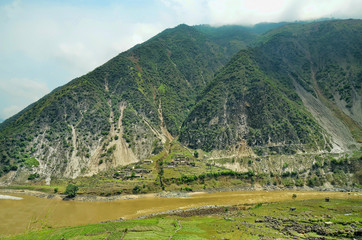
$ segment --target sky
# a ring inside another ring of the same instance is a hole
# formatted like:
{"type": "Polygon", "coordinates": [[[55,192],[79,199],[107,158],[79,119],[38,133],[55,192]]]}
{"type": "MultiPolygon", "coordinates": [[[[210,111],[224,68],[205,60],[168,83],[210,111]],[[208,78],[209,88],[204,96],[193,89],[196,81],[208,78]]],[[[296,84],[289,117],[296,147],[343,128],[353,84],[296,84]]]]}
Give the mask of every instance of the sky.
{"type": "Polygon", "coordinates": [[[362,18],[362,0],[193,0],[52,0],[0,0],[0,120],[10,117],[59,86],[63,85],[75,78],[85,74],[104,63],[111,58],[139,43],[143,42],[167,28],[171,28],[183,23],[190,25],[207,24],[218,26],[229,24],[252,25],[261,22],[271,22],[309,20],[321,18],[362,18]]]}

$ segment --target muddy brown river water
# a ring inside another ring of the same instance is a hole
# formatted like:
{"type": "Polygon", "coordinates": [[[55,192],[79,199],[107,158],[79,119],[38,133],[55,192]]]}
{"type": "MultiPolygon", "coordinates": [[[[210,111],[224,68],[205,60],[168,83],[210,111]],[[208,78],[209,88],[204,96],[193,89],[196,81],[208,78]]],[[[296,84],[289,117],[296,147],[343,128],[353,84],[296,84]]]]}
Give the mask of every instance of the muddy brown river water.
{"type": "Polygon", "coordinates": [[[16,234],[21,233],[44,226],[59,227],[98,223],[102,221],[120,219],[118,218],[130,219],[149,214],[171,210],[193,208],[208,205],[231,205],[264,202],[291,201],[293,193],[297,194],[297,200],[314,199],[322,199],[326,197],[342,199],[349,198],[362,198],[362,193],[321,192],[311,191],[234,191],[232,192],[204,193],[197,193],[185,198],[172,198],[156,197],[153,195],[147,195],[138,199],[93,202],[67,201],[42,198],[26,195],[2,193],[4,194],[24,198],[20,200],[0,199],[0,236],[16,234]]]}

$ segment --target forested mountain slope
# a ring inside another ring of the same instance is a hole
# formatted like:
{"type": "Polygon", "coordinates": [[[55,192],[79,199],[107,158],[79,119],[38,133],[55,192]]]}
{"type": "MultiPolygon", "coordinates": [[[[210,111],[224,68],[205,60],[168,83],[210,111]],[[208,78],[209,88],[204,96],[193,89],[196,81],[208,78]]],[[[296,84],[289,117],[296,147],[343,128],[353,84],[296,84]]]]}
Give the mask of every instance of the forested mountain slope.
{"type": "MultiPolygon", "coordinates": [[[[332,21],[320,22],[312,24],[290,25],[270,32],[265,36],[264,41],[261,47],[256,49],[257,53],[255,55],[260,65],[268,75],[272,75],[286,86],[290,88],[294,88],[296,83],[312,94],[325,106],[333,112],[332,117],[334,117],[349,129],[352,134],[355,141],[362,143],[361,127],[362,123],[362,25],[362,20],[346,20],[342,21],[332,21]]],[[[305,103],[309,109],[313,108],[305,100],[305,103]]],[[[347,135],[342,133],[336,135],[347,135]]],[[[321,122],[326,122],[324,118],[321,122]]]]}
{"type": "Polygon", "coordinates": [[[181,131],[180,140],[188,146],[209,151],[213,149],[225,149],[244,142],[260,151],[294,152],[298,150],[331,151],[346,151],[350,149],[358,149],[361,142],[362,98],[361,86],[362,82],[362,20],[346,20],[344,21],[330,21],[307,24],[292,24],[270,31],[259,39],[255,47],[248,50],[243,50],[234,57],[200,96],[197,104],[184,123],[181,131]]]}
{"type": "Polygon", "coordinates": [[[52,178],[72,178],[92,175],[101,171],[136,162],[161,152],[166,143],[178,140],[189,148],[200,149],[209,152],[232,149],[248,155],[289,154],[308,152],[341,152],[359,149],[361,141],[361,123],[362,33],[360,20],[346,20],[309,23],[258,25],[253,28],[237,26],[227,26],[216,28],[205,25],[195,26],[180,25],[175,28],[166,30],[147,41],[120,54],[103,65],[57,89],[4,122],[0,126],[0,175],[5,175],[7,182],[28,180],[29,174],[35,178],[40,177],[49,183],[52,178]]]}
{"type": "MultiPolygon", "coordinates": [[[[0,125],[0,175],[10,171],[13,176],[18,168],[25,170],[16,173],[35,171],[48,178],[55,176],[76,177],[82,175],[90,175],[105,169],[137,161],[161,150],[164,143],[178,135],[179,128],[193,106],[197,95],[212,79],[215,73],[229,60],[230,56],[244,46],[242,33],[226,35],[225,42],[232,41],[236,44],[232,49],[216,42],[207,34],[186,25],[180,25],[175,28],[166,30],[148,41],[120,54],[95,70],[60,87],[0,125]]],[[[216,32],[217,28],[208,27],[216,32]]]]}

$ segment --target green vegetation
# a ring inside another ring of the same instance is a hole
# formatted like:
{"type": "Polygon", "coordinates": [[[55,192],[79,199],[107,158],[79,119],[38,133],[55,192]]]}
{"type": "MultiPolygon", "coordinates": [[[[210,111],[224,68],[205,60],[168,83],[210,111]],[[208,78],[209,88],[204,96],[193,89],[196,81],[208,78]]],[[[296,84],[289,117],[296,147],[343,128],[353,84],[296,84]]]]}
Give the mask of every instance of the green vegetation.
{"type": "Polygon", "coordinates": [[[35,174],[31,174],[28,176],[28,180],[33,180],[40,177],[41,176],[37,173],[33,173],[35,174]]]}
{"type": "MultiPolygon", "coordinates": [[[[228,26],[217,28],[204,25],[192,27],[183,25],[168,29],[151,39],[117,56],[95,70],[60,87],[0,125],[0,173],[1,181],[11,175],[9,171],[16,171],[14,182],[30,184],[29,188],[54,191],[45,186],[47,175],[36,174],[40,165],[47,167],[52,166],[52,184],[60,187],[60,193],[69,184],[77,184],[80,194],[87,193],[106,196],[119,194],[142,193],[172,190],[194,191],[228,187],[251,187],[257,184],[273,187],[323,187],[330,184],[335,187],[356,188],[361,187],[361,163],[360,150],[353,156],[336,156],[332,160],[325,154],[308,165],[310,170],[299,170],[295,165],[302,166],[307,153],[331,151],[332,146],[329,131],[323,129],[304,105],[295,88],[300,85],[334,112],[337,117],[348,126],[356,141],[361,142],[360,114],[357,103],[361,95],[361,20],[356,20],[318,22],[307,24],[263,24],[253,27],[228,26]],[[152,159],[152,164],[135,163],[128,166],[111,168],[126,159],[117,159],[120,151],[129,152],[139,160],[152,159]],[[104,172],[91,177],[82,177],[70,180],[72,176],[88,173],[89,161],[104,172]],[[259,167],[270,159],[275,160],[276,169],[266,171],[259,167]],[[241,163],[243,173],[231,171],[223,167],[227,164],[237,168],[236,163],[241,163]],[[279,163],[278,156],[293,155],[293,160],[279,163]],[[78,168],[69,173],[69,164],[75,161],[79,164],[78,168]],[[230,159],[217,159],[218,153],[220,149],[220,156],[237,156],[230,159]],[[63,179],[66,172],[69,179],[63,179]]],[[[360,146],[351,140],[350,148],[356,150],[360,146]]]]}
{"type": "MultiPolygon", "coordinates": [[[[273,142],[276,146],[266,150],[282,153],[293,154],[298,150],[324,148],[328,146],[323,137],[321,129],[309,113],[300,105],[290,100],[282,90],[282,86],[274,79],[270,78],[261,71],[258,65],[253,59],[252,52],[248,51],[240,51],[218,74],[215,79],[202,94],[199,101],[184,123],[181,129],[180,141],[193,148],[200,148],[207,152],[216,149],[225,149],[240,142],[242,139],[246,139],[249,146],[256,147],[262,147],[273,142]]],[[[263,151],[257,154],[262,155],[263,151]]]]}
{"type": "Polygon", "coordinates": [[[260,45],[253,50],[256,60],[263,71],[281,83],[285,87],[285,91],[293,100],[294,90],[294,80],[321,100],[328,108],[330,108],[339,119],[347,125],[357,142],[362,142],[362,132],[361,125],[355,121],[362,116],[353,110],[352,106],[357,106],[357,97],[362,95],[360,76],[362,76],[361,56],[362,50],[360,42],[362,25],[360,20],[347,20],[343,21],[327,21],[310,24],[294,24],[273,30],[263,36],[260,45]],[[340,99],[344,102],[339,103],[340,99]],[[354,115],[353,119],[350,117],[354,115]]]}
{"type": "Polygon", "coordinates": [[[39,163],[34,157],[30,158],[29,158],[25,160],[24,165],[30,168],[32,167],[36,167],[40,164],[39,163]]]}
{"type": "Polygon", "coordinates": [[[79,186],[79,194],[86,194],[102,196],[108,196],[124,194],[139,194],[159,192],[163,190],[170,191],[199,191],[242,187],[247,188],[259,185],[268,188],[295,188],[312,187],[318,189],[326,189],[325,184],[338,188],[355,189],[362,187],[361,169],[362,159],[361,151],[357,151],[350,155],[326,154],[313,155],[315,154],[295,155],[275,155],[256,157],[214,159],[210,161],[203,161],[195,159],[193,154],[176,141],[170,143],[159,154],[152,157],[152,163],[141,162],[105,171],[91,177],[80,177],[72,180],[64,179],[52,179],[52,186],[47,186],[38,174],[33,174],[28,186],[20,185],[7,186],[7,188],[35,190],[50,193],[54,193],[54,188],[58,188],[60,193],[64,193],[66,186],[72,184],[79,186]],[[242,172],[235,172],[222,166],[228,164],[236,164],[248,170],[242,172]],[[263,171],[266,166],[270,166],[267,173],[263,171]],[[279,166],[275,163],[281,162],[279,166]]]}
{"type": "MultiPolygon", "coordinates": [[[[91,159],[90,149],[104,143],[109,142],[111,125],[115,126],[120,116],[120,105],[126,106],[122,121],[124,132],[122,137],[126,140],[132,150],[137,153],[147,150],[149,154],[156,154],[163,148],[160,144],[150,147],[156,138],[146,122],[158,131],[160,127],[159,107],[161,111],[165,126],[173,136],[178,135],[179,128],[196,101],[196,97],[211,80],[216,72],[229,60],[232,55],[245,46],[243,38],[245,31],[243,27],[235,27],[228,29],[217,29],[211,34],[186,25],[181,25],[173,29],[168,29],[148,41],[120,54],[95,70],[60,87],[0,125],[0,176],[10,171],[11,166],[27,166],[23,160],[41,156],[38,160],[56,167],[57,175],[62,175],[71,155],[75,153],[78,158],[91,159]],[[221,31],[225,38],[225,42],[220,39],[221,35],[215,36],[215,31],[221,31]],[[114,116],[114,122],[108,122],[112,111],[114,116]],[[77,145],[73,146],[74,137],[77,137],[77,145]]],[[[104,149],[101,155],[105,160],[112,161],[112,147],[111,150],[104,149]]]]}
{"type": "Polygon", "coordinates": [[[259,43],[253,48],[239,52],[204,90],[199,97],[194,109],[188,116],[181,129],[180,140],[192,148],[201,148],[206,151],[214,149],[226,149],[231,145],[237,144],[242,139],[247,139],[248,145],[253,146],[258,155],[275,151],[279,153],[293,154],[299,150],[324,149],[329,150],[331,146],[328,140],[323,137],[323,131],[304,107],[295,90],[294,80],[306,89],[316,95],[348,126],[356,141],[361,142],[362,128],[349,116],[356,114],[354,119],[358,119],[359,113],[354,113],[351,107],[357,104],[354,95],[361,95],[361,81],[357,81],[362,69],[360,61],[361,49],[361,20],[348,20],[346,21],[329,21],[310,24],[293,24],[273,30],[261,37],[259,43]],[[350,114],[345,114],[337,105],[338,96],[346,102],[346,107],[350,109],[350,114]],[[271,143],[278,145],[263,151],[261,147],[271,143]],[[348,48],[347,52],[342,49],[348,48]]]}
{"type": "Polygon", "coordinates": [[[67,196],[69,198],[74,198],[76,196],[79,189],[79,187],[75,185],[71,184],[69,184],[66,188],[65,192],[64,192],[67,196]]]}
{"type": "Polygon", "coordinates": [[[293,239],[312,238],[335,239],[350,239],[359,237],[362,217],[361,200],[353,199],[332,199],[327,203],[322,199],[297,201],[273,203],[260,203],[256,205],[244,205],[204,209],[188,210],[171,215],[165,215],[152,218],[126,221],[120,221],[74,227],[52,228],[31,232],[21,235],[10,237],[3,239],[106,239],[136,239],[140,238],[149,239],[220,239],[224,238],[231,239],[257,239],[272,238],[293,239]]]}

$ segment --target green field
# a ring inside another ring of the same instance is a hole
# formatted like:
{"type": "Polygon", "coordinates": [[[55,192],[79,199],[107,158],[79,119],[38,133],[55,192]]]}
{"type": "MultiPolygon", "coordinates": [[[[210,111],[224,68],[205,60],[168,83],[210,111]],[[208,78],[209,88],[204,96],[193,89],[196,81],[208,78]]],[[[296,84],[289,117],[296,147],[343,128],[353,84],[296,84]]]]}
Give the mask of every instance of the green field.
{"type": "Polygon", "coordinates": [[[4,239],[121,239],[272,239],[276,238],[285,239],[345,239],[360,238],[362,234],[362,199],[347,199],[343,200],[331,199],[329,203],[322,199],[297,201],[298,195],[295,200],[284,202],[234,206],[192,210],[170,215],[161,215],[153,218],[95,224],[74,227],[56,228],[49,228],[4,239]]]}

